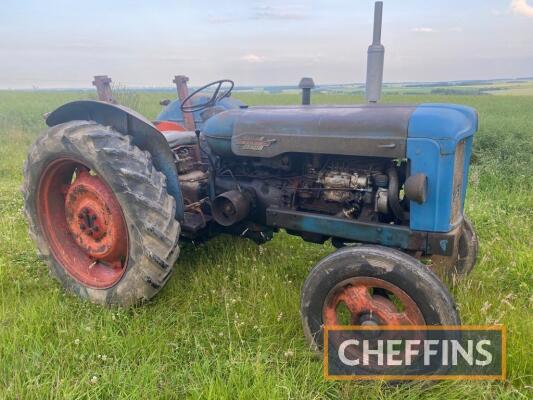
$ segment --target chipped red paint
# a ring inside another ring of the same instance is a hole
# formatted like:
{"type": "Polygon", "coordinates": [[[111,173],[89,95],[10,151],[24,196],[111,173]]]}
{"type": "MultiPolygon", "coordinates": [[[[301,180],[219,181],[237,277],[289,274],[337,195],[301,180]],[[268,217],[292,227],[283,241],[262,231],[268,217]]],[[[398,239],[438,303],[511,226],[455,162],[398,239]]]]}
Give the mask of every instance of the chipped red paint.
{"type": "Polygon", "coordinates": [[[88,167],[77,161],[70,159],[58,159],[49,164],[41,177],[38,191],[37,202],[41,227],[51,251],[56,259],[70,275],[86,286],[97,288],[108,288],[117,283],[124,273],[128,255],[128,238],[126,224],[120,205],[109,186],[99,177],[90,173],[88,167]]]}
{"type": "Polygon", "coordinates": [[[371,277],[357,277],[342,282],[333,289],[328,296],[324,305],[323,316],[324,324],[330,326],[339,325],[337,309],[340,304],[344,303],[351,315],[350,325],[363,325],[367,324],[378,325],[426,325],[420,310],[414,301],[400,288],[386,281],[371,277]],[[402,305],[404,309],[399,309],[397,305],[389,298],[387,294],[393,294],[402,305]]]}

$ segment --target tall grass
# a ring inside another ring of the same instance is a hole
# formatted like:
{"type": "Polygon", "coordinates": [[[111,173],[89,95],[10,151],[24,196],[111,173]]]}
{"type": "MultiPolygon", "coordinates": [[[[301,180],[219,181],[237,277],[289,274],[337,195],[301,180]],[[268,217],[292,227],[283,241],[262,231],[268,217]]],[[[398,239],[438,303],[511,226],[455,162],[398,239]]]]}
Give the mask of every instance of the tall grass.
{"type": "MultiPolygon", "coordinates": [[[[467,279],[451,286],[465,324],[506,323],[509,333],[508,358],[508,379],[504,382],[444,382],[432,386],[416,385],[391,386],[381,383],[329,382],[322,378],[322,364],[307,348],[300,325],[299,290],[310,268],[334,249],[329,245],[312,245],[282,233],[271,242],[259,247],[244,239],[222,236],[202,246],[184,245],[174,276],[158,297],[142,307],[130,309],[106,309],[81,301],[65,292],[49,276],[27,235],[18,188],[22,179],[21,170],[27,147],[44,128],[42,114],[69,100],[92,97],[90,92],[0,92],[0,397],[17,399],[68,398],[128,398],[327,399],[367,398],[372,399],[454,399],[533,398],[533,358],[531,352],[533,325],[533,198],[532,194],[533,97],[482,96],[476,97],[427,96],[387,97],[386,102],[454,102],[472,105],[479,110],[481,123],[475,142],[475,159],[470,180],[466,211],[475,224],[481,243],[479,262],[473,274],[467,279]]],[[[156,117],[163,93],[137,93],[134,106],[150,118],[156,117]]],[[[298,95],[241,94],[240,98],[250,104],[296,104],[298,95]]],[[[341,95],[314,95],[313,102],[323,104],[344,104],[363,100],[341,95]]]]}

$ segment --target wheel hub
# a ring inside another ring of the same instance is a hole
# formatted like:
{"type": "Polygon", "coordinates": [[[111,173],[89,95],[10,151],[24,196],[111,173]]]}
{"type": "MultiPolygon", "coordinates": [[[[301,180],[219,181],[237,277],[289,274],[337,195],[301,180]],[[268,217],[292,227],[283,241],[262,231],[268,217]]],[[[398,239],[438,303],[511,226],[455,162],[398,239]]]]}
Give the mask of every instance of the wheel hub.
{"type": "Polygon", "coordinates": [[[340,283],[331,291],[324,305],[323,318],[325,324],[331,326],[340,325],[337,313],[338,306],[343,302],[349,311],[351,323],[357,325],[369,326],[392,325],[424,325],[425,322],[421,312],[415,302],[400,288],[386,281],[371,277],[356,277],[340,283]]]}
{"type": "Polygon", "coordinates": [[[112,190],[103,179],[82,163],[73,159],[65,158],[52,161],[43,172],[40,179],[37,200],[41,228],[55,259],[71,276],[86,286],[96,288],[108,288],[117,283],[124,274],[128,260],[128,235],[126,222],[121,207],[112,190]]]}
{"type": "Polygon", "coordinates": [[[125,234],[123,228],[121,210],[112,193],[98,177],[91,175],[83,170],[68,189],[65,199],[65,214],[69,230],[77,244],[90,256],[100,260],[113,260],[122,250],[125,234]]]}
{"type": "Polygon", "coordinates": [[[359,325],[364,326],[376,326],[383,325],[382,321],[374,315],[370,314],[364,314],[359,317],[359,325]]]}
{"type": "MultiPolygon", "coordinates": [[[[407,325],[418,326],[425,325],[425,321],[419,308],[410,296],[397,286],[387,281],[378,278],[366,277],[355,277],[341,282],[333,288],[327,296],[323,311],[323,321],[326,326],[335,326],[341,325],[338,310],[339,305],[343,303],[348,310],[351,324],[367,328],[360,331],[354,336],[361,340],[386,340],[395,338],[394,330],[389,330],[381,326],[396,326],[407,325]]],[[[369,358],[358,348],[351,348],[347,353],[348,358],[354,359],[369,358]]],[[[369,371],[382,371],[384,367],[371,360],[364,368],[369,371]]],[[[412,331],[412,338],[416,340],[422,340],[425,333],[418,331],[412,331]]],[[[399,356],[403,356],[402,349],[399,356]]]]}
{"type": "Polygon", "coordinates": [[[107,232],[102,229],[101,218],[99,219],[96,211],[88,207],[84,207],[78,215],[79,225],[79,229],[87,235],[91,237],[94,241],[98,242],[105,236],[107,232]]]}

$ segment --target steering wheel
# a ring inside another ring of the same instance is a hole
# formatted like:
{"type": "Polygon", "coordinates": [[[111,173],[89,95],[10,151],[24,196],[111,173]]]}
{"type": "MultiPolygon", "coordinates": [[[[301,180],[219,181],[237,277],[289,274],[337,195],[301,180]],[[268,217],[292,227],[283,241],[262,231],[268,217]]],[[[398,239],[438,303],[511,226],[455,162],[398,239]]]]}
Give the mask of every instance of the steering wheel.
{"type": "Polygon", "coordinates": [[[229,96],[234,87],[234,81],[226,79],[216,81],[212,82],[196,90],[184,99],[180,107],[181,111],[185,113],[191,113],[204,110],[205,109],[214,106],[218,102],[224,98],[229,96]],[[203,103],[192,105],[186,105],[194,96],[212,86],[216,86],[214,93],[208,101],[203,103]],[[221,92],[222,86],[225,84],[229,84],[229,88],[226,89],[221,92]]]}

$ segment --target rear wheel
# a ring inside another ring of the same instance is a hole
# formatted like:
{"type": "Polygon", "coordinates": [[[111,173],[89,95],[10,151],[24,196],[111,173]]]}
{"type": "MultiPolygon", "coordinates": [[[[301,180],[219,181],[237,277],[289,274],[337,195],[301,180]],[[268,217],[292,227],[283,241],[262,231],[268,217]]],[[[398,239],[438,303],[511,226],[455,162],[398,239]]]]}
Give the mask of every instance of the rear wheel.
{"type": "Polygon", "coordinates": [[[73,121],[50,128],[31,148],[24,170],[24,184],[22,189],[25,201],[25,211],[29,224],[29,232],[51,272],[67,290],[96,303],[128,306],[153,297],[167,282],[179,253],[178,242],[180,227],[175,218],[175,200],[166,191],[165,177],[153,167],[150,154],[133,145],[130,137],[106,127],[87,121],[73,121]]]}

